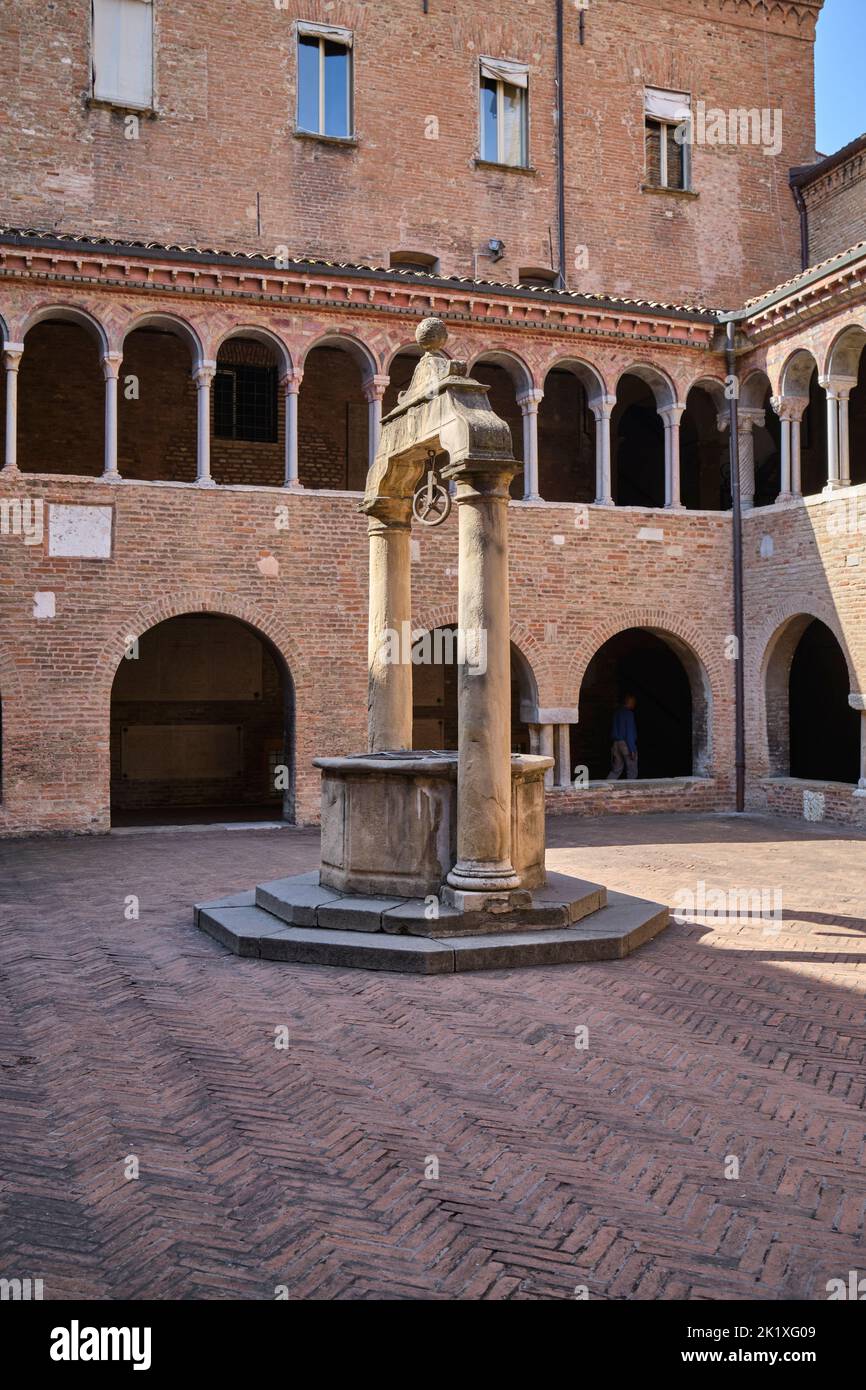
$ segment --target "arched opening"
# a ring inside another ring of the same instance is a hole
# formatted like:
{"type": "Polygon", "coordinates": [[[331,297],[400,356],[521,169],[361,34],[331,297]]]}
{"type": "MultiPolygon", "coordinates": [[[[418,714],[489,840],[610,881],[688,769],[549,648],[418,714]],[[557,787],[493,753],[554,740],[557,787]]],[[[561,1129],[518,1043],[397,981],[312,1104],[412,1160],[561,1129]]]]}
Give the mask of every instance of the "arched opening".
{"type": "Polygon", "coordinates": [[[819,383],[817,362],[809,351],[800,348],[786,363],[781,380],[781,392],[783,399],[794,400],[802,413],[799,428],[800,460],[800,490],[804,496],[816,495],[823,490],[828,480],[827,419],[826,393],[819,383]]]}
{"type": "Polygon", "coordinates": [[[363,490],[369,465],[369,408],[364,386],[374,372],[374,365],[359,346],[329,340],[309,350],[305,358],[298,404],[299,478],[302,485],[310,489],[363,490]]]}
{"type": "Polygon", "coordinates": [[[196,478],[197,438],[196,387],[192,372],[201,351],[190,330],[170,317],[155,315],[133,327],[125,337],[118,383],[118,470],[127,479],[193,482],[196,478]]]}
{"type": "Polygon", "coordinates": [[[95,331],[84,322],[48,312],[26,332],[18,377],[18,417],[17,428],[18,466],[23,472],[94,476],[102,474],[104,458],[104,384],[101,361],[104,346],[95,331]]]}
{"type": "Polygon", "coordinates": [[[803,614],[789,622],[774,644],[767,671],[767,714],[771,774],[813,780],[856,784],[859,779],[861,714],[849,706],[850,679],[846,657],[834,633],[822,621],[803,614]]]}
{"type": "MultiPolygon", "coordinates": [[[[522,363],[506,354],[485,354],[473,364],[470,376],[489,387],[488,399],[493,412],[507,422],[510,427],[514,456],[522,465],[524,461],[523,413],[516,397],[531,388],[529,373],[522,363]]],[[[524,494],[524,479],[522,469],[512,480],[510,491],[513,498],[521,498],[524,494]]]]}
{"type": "Polygon", "coordinates": [[[707,679],[700,662],[688,646],[670,634],[642,628],[631,628],[617,634],[598,649],[587,667],[581,687],[578,724],[571,727],[571,766],[588,768],[590,780],[606,779],[611,770],[612,723],[627,694],[634,696],[637,733],[637,774],[638,780],[708,775],[710,759],[710,699],[707,679]]]}
{"type": "Polygon", "coordinates": [[[548,372],[544,384],[544,392],[538,411],[539,469],[539,494],[547,501],[589,503],[596,499],[596,421],[590,406],[587,385],[576,372],[566,367],[555,367],[548,372]]]}
{"type": "Polygon", "coordinates": [[[866,350],[866,328],[855,324],[844,330],[835,341],[829,355],[827,375],[832,379],[852,383],[848,405],[843,402],[841,410],[848,410],[850,478],[853,484],[866,483],[866,350]]]}
{"type": "MultiPolygon", "coordinates": [[[[416,641],[413,650],[413,748],[455,750],[458,746],[457,637],[456,624],[432,629],[416,641]]],[[[521,702],[537,701],[531,669],[521,652],[511,644],[511,683],[512,753],[530,753],[529,727],[521,718],[521,702]]],[[[475,659],[470,651],[468,659],[475,659]]]]}
{"type": "Polygon", "coordinates": [[[407,347],[395,355],[391,362],[389,373],[389,384],[386,388],[382,404],[383,417],[396,407],[400,394],[408,388],[421,356],[421,350],[407,347]]]}
{"type": "Polygon", "coordinates": [[[611,460],[612,494],[617,505],[656,508],[663,508],[665,504],[665,432],[655,391],[648,381],[630,372],[623,375],[617,386],[617,399],[611,420],[611,460]]]}
{"type": "Polygon", "coordinates": [[[680,449],[681,463],[681,499],[684,508],[702,510],[727,510],[731,508],[729,445],[727,436],[719,428],[719,417],[726,405],[721,384],[708,385],[695,384],[686,396],[686,408],[681,423],[680,449]]]}
{"type": "Polygon", "coordinates": [[[277,486],[283,484],[285,473],[285,395],[279,388],[280,378],[288,363],[268,338],[239,334],[223,341],[218,350],[212,393],[212,426],[211,471],[214,481],[221,484],[237,483],[277,486]]]}
{"type": "Polygon", "coordinates": [[[122,659],[115,676],[111,698],[111,804],[113,825],[294,819],[294,702],[291,676],[279,652],[259,632],[235,618],[209,613],[191,613],[165,620],[143,634],[122,659]]]}

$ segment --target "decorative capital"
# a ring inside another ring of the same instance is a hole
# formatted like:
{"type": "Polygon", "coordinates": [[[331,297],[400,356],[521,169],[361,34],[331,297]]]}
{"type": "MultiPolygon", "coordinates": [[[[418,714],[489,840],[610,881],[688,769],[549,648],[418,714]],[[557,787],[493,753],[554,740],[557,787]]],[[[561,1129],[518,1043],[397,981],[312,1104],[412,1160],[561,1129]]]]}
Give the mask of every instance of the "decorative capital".
{"type": "Polygon", "coordinates": [[[365,400],[369,403],[382,399],[390,383],[390,378],[386,375],[375,374],[363,383],[363,392],[365,400]]]}
{"type": "Polygon", "coordinates": [[[853,692],[848,695],[849,706],[853,709],[861,712],[866,711],[866,694],[853,692]]]}
{"type": "Polygon", "coordinates": [[[198,364],[194,369],[192,374],[194,382],[199,389],[210,386],[217,369],[217,362],[209,359],[198,364]]]}
{"type": "Polygon", "coordinates": [[[536,413],[544,395],[543,390],[536,388],[530,388],[516,396],[516,402],[523,413],[536,413]]]}
{"type": "Polygon", "coordinates": [[[298,367],[294,367],[289,369],[280,379],[280,384],[285,394],[290,395],[298,395],[303,378],[303,369],[298,367]]]}
{"type": "Polygon", "coordinates": [[[9,341],[3,343],[3,360],[7,371],[17,372],[24,349],[23,343],[9,341]]]}
{"type": "Polygon", "coordinates": [[[103,375],[105,380],[117,379],[123,359],[123,353],[118,351],[109,351],[101,356],[101,364],[103,375]]]}

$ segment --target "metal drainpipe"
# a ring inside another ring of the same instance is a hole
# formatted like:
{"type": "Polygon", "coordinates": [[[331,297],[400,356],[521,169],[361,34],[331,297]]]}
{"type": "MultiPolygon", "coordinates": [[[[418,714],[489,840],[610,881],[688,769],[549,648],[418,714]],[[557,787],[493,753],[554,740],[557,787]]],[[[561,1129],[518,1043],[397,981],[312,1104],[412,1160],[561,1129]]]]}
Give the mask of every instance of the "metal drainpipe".
{"type": "Polygon", "coordinates": [[[790,185],[798,211],[800,220],[801,266],[802,271],[808,269],[810,261],[808,223],[808,210],[801,189],[792,177],[790,181],[790,185]]]}
{"type": "MultiPolygon", "coordinates": [[[[734,625],[737,648],[735,672],[735,756],[736,812],[743,812],[745,808],[745,700],[744,677],[744,620],[742,520],[739,461],[738,401],[737,389],[732,389],[730,401],[730,448],[732,504],[734,625]]],[[[735,345],[736,325],[730,320],[726,326],[728,376],[732,386],[738,385],[735,345]]]]}
{"type": "Polygon", "coordinates": [[[565,197],[564,104],[563,92],[564,84],[564,23],[563,0],[556,0],[556,111],[557,133],[558,225],[559,256],[558,289],[566,289],[565,266],[565,197]]]}

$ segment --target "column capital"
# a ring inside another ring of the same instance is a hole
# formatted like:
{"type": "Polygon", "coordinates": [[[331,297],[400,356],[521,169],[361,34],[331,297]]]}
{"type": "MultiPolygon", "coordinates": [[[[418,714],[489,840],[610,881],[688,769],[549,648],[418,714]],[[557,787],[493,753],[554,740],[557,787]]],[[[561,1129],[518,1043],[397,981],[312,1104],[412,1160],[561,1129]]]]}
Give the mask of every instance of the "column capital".
{"type": "Polygon", "coordinates": [[[792,396],[773,396],[770,403],[775,414],[782,420],[786,420],[795,423],[801,422],[809,401],[808,397],[792,396]]]}
{"type": "Polygon", "coordinates": [[[821,387],[826,391],[828,398],[840,400],[847,400],[852,390],[856,388],[858,381],[857,376],[835,375],[819,375],[818,380],[821,387]]]}
{"type": "Polygon", "coordinates": [[[851,708],[862,712],[866,710],[866,694],[863,693],[851,692],[848,697],[848,703],[851,708]]]}
{"type": "Polygon", "coordinates": [[[17,371],[24,351],[24,343],[8,341],[3,343],[3,361],[7,371],[17,371]]]}
{"type": "Polygon", "coordinates": [[[610,419],[617,402],[615,395],[602,395],[587,402],[597,424],[603,419],[610,419]]]}
{"type": "Polygon", "coordinates": [[[102,355],[100,362],[104,378],[107,382],[110,379],[117,379],[123,359],[123,353],[119,351],[110,351],[102,355]]]}
{"type": "Polygon", "coordinates": [[[516,395],[516,402],[524,414],[537,412],[540,403],[544,395],[544,391],[537,388],[531,388],[516,395]]]}
{"type": "Polygon", "coordinates": [[[280,385],[286,395],[294,395],[298,394],[303,378],[303,369],[299,367],[294,367],[287,370],[280,378],[280,385]]]}
{"type": "Polygon", "coordinates": [[[766,411],[760,408],[752,407],[738,407],[738,434],[751,434],[755,425],[764,426],[766,419],[766,411]]]}
{"type": "Polygon", "coordinates": [[[210,386],[217,369],[217,363],[213,360],[204,360],[195,366],[192,373],[193,379],[198,388],[210,386]]]}
{"type": "Polygon", "coordinates": [[[658,413],[666,428],[670,429],[675,426],[678,426],[685,412],[685,406],[677,405],[661,408],[659,408],[658,413]]]}
{"type": "Polygon", "coordinates": [[[366,403],[372,403],[377,400],[381,401],[390,383],[390,376],[381,374],[375,374],[364,381],[362,389],[366,403]]]}

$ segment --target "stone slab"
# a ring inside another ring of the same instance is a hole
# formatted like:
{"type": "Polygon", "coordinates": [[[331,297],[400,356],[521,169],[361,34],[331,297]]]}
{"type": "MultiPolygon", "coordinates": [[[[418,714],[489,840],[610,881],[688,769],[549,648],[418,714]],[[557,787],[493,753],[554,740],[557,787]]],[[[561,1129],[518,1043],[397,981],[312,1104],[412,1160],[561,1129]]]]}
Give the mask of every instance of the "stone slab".
{"type": "Polygon", "coordinates": [[[317,909],[317,924],[319,928],[357,932],[382,932],[382,915],[393,909],[403,906],[405,900],[398,899],[353,896],[338,897],[317,909]]]}
{"type": "Polygon", "coordinates": [[[258,906],[264,909],[288,924],[298,926],[316,926],[318,909],[339,899],[341,895],[331,888],[320,888],[318,870],[309,874],[299,875],[271,881],[258,885],[255,891],[255,900],[258,906]]]}
{"type": "MultiPolygon", "coordinates": [[[[402,933],[289,926],[257,905],[201,904],[196,910],[196,925],[239,955],[296,964],[335,965],[353,968],[427,974],[451,973],[460,971],[571,964],[623,958],[663,930],[669,922],[669,908],[653,902],[611,892],[606,906],[574,925],[542,931],[532,929],[482,935],[426,936],[402,933]]],[[[368,909],[374,914],[381,907],[378,899],[368,909]]]]}

